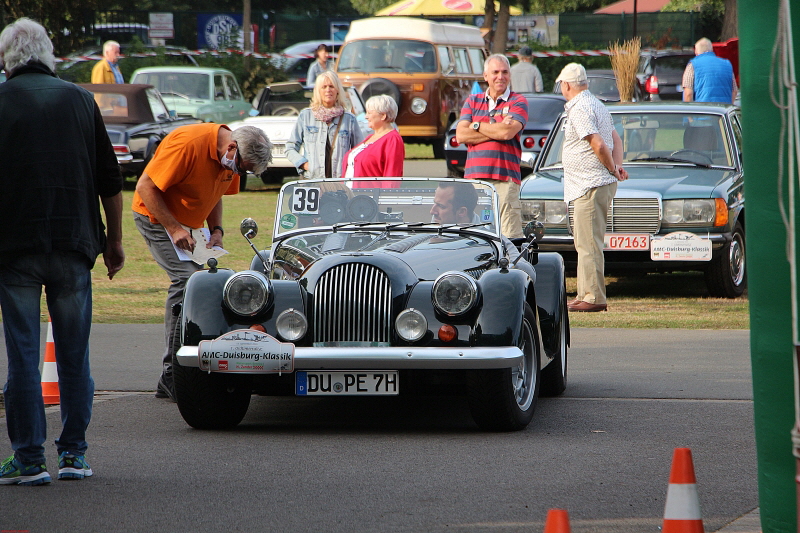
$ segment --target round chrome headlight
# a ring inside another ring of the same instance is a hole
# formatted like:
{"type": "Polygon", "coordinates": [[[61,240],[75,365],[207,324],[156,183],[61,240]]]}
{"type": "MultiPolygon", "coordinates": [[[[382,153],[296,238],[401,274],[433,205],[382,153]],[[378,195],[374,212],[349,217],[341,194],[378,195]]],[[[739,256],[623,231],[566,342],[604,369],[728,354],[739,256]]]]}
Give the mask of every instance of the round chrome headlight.
{"type": "Polygon", "coordinates": [[[438,310],[450,316],[459,315],[468,312],[476,303],[478,294],[476,281],[469,276],[459,272],[446,272],[438,277],[433,284],[432,293],[432,297],[433,303],[438,310]]]}
{"type": "Polygon", "coordinates": [[[427,108],[427,103],[425,99],[418,97],[412,99],[410,107],[411,111],[416,114],[420,114],[424,113],[427,108]]]}
{"type": "Polygon", "coordinates": [[[424,336],[428,329],[427,320],[421,312],[413,308],[409,308],[401,312],[397,317],[395,323],[396,330],[399,336],[405,340],[411,342],[419,340],[424,336]]]}
{"type": "Polygon", "coordinates": [[[237,314],[245,316],[253,316],[262,311],[268,304],[271,288],[268,280],[261,272],[248,270],[236,273],[227,280],[223,289],[223,301],[230,310],[237,314]]]}
{"type": "Polygon", "coordinates": [[[305,336],[308,326],[307,320],[303,313],[295,309],[291,308],[280,313],[276,320],[276,326],[278,334],[285,340],[292,342],[300,339],[305,336]]]}

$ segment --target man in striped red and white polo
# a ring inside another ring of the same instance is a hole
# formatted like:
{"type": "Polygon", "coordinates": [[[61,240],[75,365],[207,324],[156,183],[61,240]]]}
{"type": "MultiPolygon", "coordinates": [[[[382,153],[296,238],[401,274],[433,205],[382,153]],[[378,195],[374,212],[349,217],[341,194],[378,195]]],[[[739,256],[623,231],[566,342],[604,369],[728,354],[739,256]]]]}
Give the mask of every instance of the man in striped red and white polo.
{"type": "Polygon", "coordinates": [[[521,211],[519,196],[521,179],[520,166],[521,150],[520,133],[529,116],[526,98],[509,90],[510,66],[507,58],[501,54],[495,54],[488,57],[484,64],[484,78],[488,84],[487,92],[470,95],[462,108],[456,132],[458,142],[466,144],[468,149],[465,171],[465,178],[490,181],[499,194],[501,227],[502,232],[507,238],[523,237],[521,211]]]}

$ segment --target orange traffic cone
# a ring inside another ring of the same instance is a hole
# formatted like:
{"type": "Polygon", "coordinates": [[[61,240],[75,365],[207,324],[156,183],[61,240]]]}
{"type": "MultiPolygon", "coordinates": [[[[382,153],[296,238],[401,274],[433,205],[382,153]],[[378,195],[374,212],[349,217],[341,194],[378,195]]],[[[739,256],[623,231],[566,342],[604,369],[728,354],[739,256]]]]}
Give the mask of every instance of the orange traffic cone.
{"type": "Polygon", "coordinates": [[[694,468],[690,448],[675,448],[674,453],[665,507],[662,533],[704,533],[694,468]]]}
{"type": "Polygon", "coordinates": [[[44,405],[56,405],[60,403],[60,398],[56,360],[56,355],[51,321],[49,318],[44,360],[41,377],[41,382],[44,405]]]}
{"type": "Polygon", "coordinates": [[[548,513],[545,525],[544,533],[571,533],[567,510],[551,509],[548,513]]]}

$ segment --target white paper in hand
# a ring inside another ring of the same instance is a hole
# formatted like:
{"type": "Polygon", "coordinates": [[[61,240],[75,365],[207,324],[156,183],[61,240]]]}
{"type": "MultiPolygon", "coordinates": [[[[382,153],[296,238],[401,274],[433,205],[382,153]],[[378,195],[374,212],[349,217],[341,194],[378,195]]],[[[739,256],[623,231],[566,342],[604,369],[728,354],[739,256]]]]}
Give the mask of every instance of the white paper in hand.
{"type": "MultiPolygon", "coordinates": [[[[196,242],[194,253],[178,248],[173,241],[173,245],[177,253],[178,257],[181,261],[192,261],[199,265],[205,264],[208,259],[212,257],[217,258],[228,253],[228,252],[219,246],[215,246],[211,248],[206,247],[210,238],[210,231],[206,228],[190,228],[186,226],[182,226],[186,231],[190,232],[191,236],[196,242]]],[[[171,234],[170,239],[172,240],[171,234]]]]}

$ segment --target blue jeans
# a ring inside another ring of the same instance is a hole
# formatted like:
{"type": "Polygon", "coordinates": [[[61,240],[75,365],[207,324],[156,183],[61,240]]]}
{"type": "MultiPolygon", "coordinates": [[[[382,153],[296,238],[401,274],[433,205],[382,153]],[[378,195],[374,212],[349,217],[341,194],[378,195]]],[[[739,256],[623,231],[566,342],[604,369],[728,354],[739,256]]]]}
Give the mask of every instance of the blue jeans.
{"type": "Polygon", "coordinates": [[[39,369],[40,353],[40,300],[43,286],[52,324],[59,380],[61,416],[63,428],[61,435],[55,442],[59,453],[66,451],[78,455],[84,455],[87,448],[85,434],[91,417],[94,386],[89,363],[89,339],[92,316],[91,264],[84,255],[74,252],[53,252],[47,254],[23,255],[0,266],[0,299],[8,360],[8,378],[4,388],[8,432],[12,447],[18,460],[25,464],[44,463],[44,443],[46,439],[46,422],[39,369]]]}

